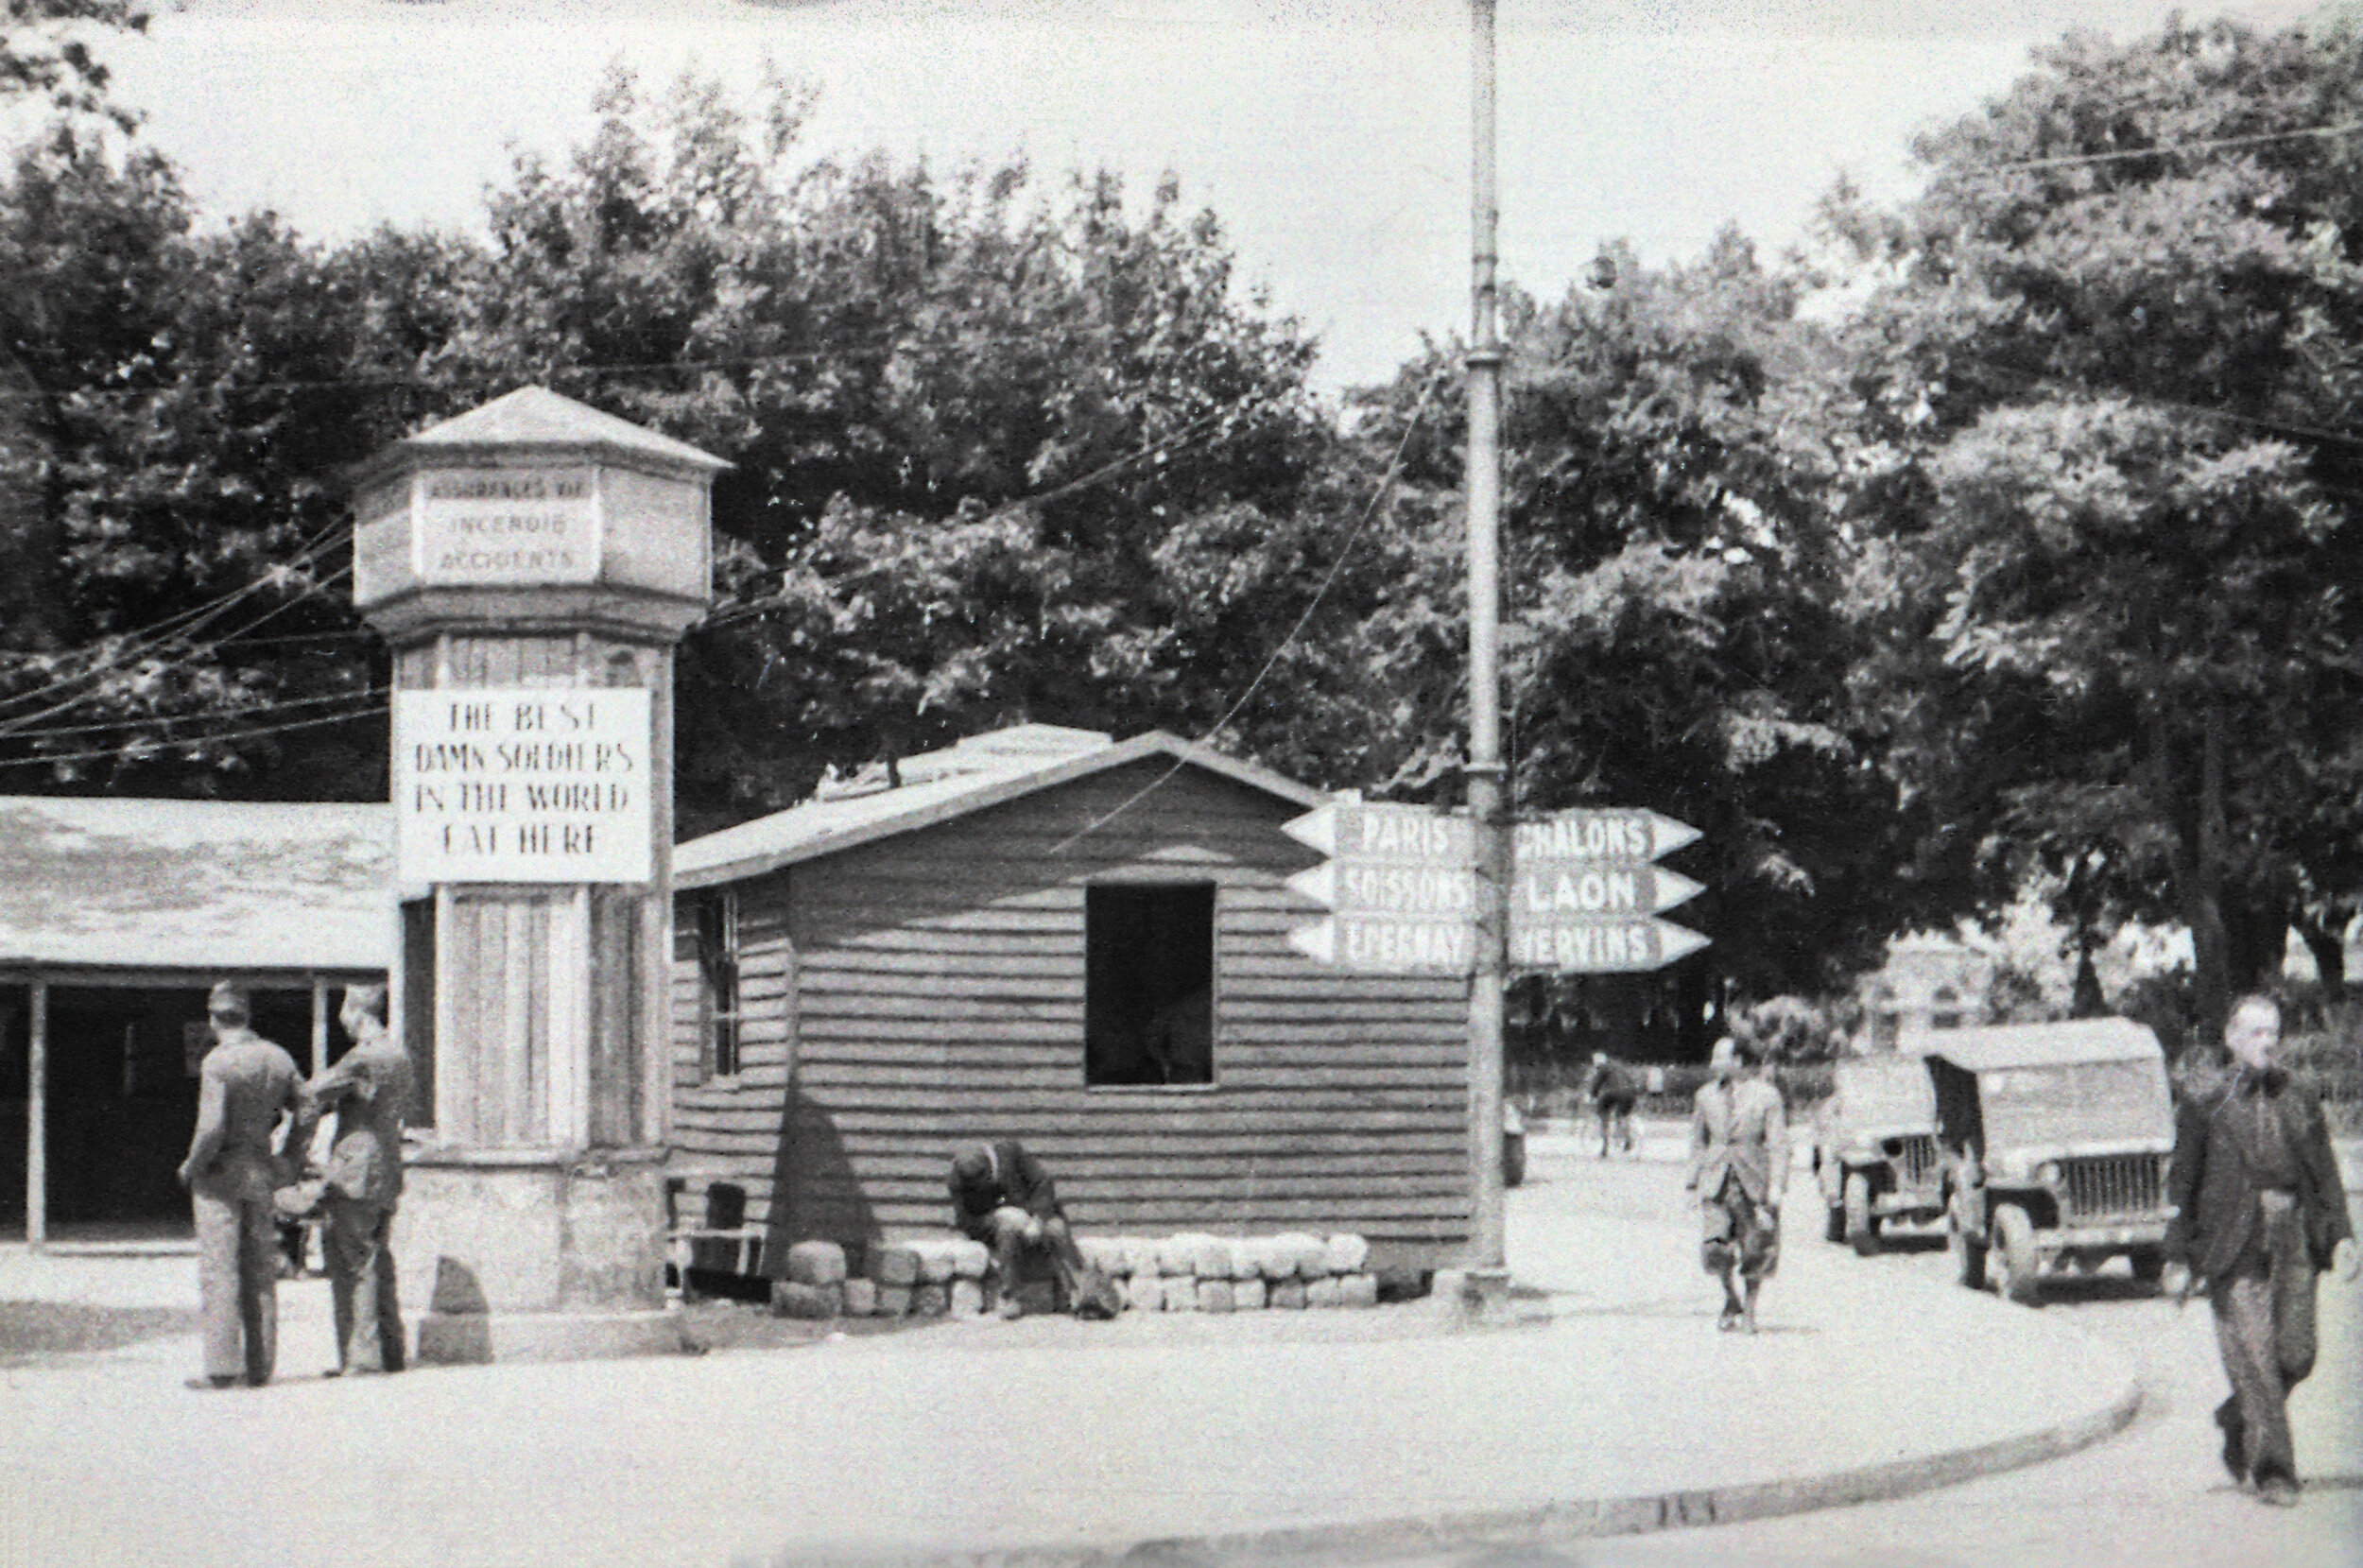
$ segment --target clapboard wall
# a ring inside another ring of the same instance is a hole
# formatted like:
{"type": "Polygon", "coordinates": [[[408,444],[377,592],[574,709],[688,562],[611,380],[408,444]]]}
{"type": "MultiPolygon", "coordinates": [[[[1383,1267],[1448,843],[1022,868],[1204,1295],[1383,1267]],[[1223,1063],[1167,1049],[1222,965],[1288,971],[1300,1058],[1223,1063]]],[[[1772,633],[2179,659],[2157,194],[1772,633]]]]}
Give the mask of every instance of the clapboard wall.
{"type": "Polygon", "coordinates": [[[1014,1135],[1045,1161],[1078,1232],[1162,1233],[1185,1228],[1243,1234],[1302,1227],[1365,1233],[1383,1261],[1433,1266],[1458,1253],[1470,1227],[1464,982],[1343,974],[1295,954],[1285,932],[1319,914],[1282,885],[1316,858],[1278,830],[1303,807],[1191,765],[1088,834],[1173,765],[1155,758],[740,882],[742,1070],[733,1081],[705,1081],[692,919],[681,911],[675,979],[675,1142],[685,1165],[747,1187],[750,1222],[768,1225],[775,1245],[817,1235],[853,1244],[945,1227],[947,1160],[959,1142],[1014,1135]],[[1211,1087],[1084,1086],[1085,887],[1113,881],[1215,884],[1214,1077],[1211,1087]]]}

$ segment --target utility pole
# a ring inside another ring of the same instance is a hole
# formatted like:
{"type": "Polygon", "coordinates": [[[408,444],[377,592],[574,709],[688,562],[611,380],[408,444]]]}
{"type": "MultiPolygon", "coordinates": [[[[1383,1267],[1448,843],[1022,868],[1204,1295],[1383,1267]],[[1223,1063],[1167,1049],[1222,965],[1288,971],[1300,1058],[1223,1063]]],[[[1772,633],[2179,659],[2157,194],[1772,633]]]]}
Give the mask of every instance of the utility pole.
{"type": "Polygon", "coordinates": [[[1495,0],[1473,0],[1473,333],[1466,363],[1469,404],[1469,441],[1466,464],[1470,717],[1464,796],[1475,834],[1477,878],[1477,948],[1470,991],[1469,1055],[1471,1143],[1475,1200],[1469,1278],[1472,1296],[1497,1304],[1508,1293],[1502,1160],[1504,981],[1509,837],[1504,812],[1504,769],[1501,758],[1498,667],[1501,350],[1498,339],[1496,289],[1498,203],[1495,182],[1495,0]]]}

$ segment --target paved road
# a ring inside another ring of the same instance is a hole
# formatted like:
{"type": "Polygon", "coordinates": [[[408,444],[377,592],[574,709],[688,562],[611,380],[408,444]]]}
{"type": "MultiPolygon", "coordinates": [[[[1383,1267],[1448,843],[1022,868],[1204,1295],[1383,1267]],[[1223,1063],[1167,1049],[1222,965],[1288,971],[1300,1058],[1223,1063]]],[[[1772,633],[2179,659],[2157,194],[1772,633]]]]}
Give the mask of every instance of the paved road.
{"type": "MultiPolygon", "coordinates": [[[[2271,1509],[2233,1490],[2216,1456],[2217,1437],[2208,1415],[2226,1390],[2206,1308],[2198,1302],[2180,1312],[2119,1273],[2121,1263],[2094,1280],[2065,1284],[2038,1310],[2075,1321],[2137,1358],[2144,1370],[2145,1411],[2119,1438],[2062,1460],[1903,1500],[1752,1524],[1544,1547],[1515,1544],[1433,1559],[1419,1568],[2363,1568],[2363,1287],[2321,1283],[2322,1347],[2319,1370],[2292,1403],[2307,1494],[2296,1510],[2271,1509]]],[[[1660,1216],[1682,1201],[1675,1168],[1561,1157],[1536,1160],[1529,1185],[1512,1199],[1527,1209],[1660,1216]]],[[[1860,1269],[1943,1278],[1942,1250],[1925,1248],[1850,1263],[1860,1269]]],[[[1784,1237],[1784,1248],[1827,1248],[1809,1214],[1797,1214],[1784,1237]]],[[[1798,1389],[1798,1400],[1876,1398],[1874,1389],[1798,1389]]]]}

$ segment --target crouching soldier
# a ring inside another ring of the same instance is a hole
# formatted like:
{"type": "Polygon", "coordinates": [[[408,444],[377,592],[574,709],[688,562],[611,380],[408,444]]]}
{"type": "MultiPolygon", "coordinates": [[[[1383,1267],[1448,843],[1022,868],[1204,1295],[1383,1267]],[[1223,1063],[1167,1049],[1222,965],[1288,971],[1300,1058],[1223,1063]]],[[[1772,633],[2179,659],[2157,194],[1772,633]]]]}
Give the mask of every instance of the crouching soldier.
{"type": "Polygon", "coordinates": [[[1020,1263],[1026,1250],[1047,1251],[1069,1301],[1075,1299],[1085,1269],[1048,1174],[1017,1140],[1004,1140],[964,1147],[955,1155],[949,1183],[955,1227],[993,1250],[998,1297],[995,1311],[1006,1319],[1022,1314],[1016,1292],[1020,1263]]]}

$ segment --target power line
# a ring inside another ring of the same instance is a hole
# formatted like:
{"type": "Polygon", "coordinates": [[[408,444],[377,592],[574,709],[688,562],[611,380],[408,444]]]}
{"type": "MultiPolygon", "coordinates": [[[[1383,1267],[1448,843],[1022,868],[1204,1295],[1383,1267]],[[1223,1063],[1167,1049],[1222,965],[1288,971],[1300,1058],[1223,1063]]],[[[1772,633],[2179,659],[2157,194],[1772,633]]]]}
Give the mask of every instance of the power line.
{"type": "Polygon", "coordinates": [[[2117,397],[2160,410],[2184,413],[2197,417],[2219,420],[2298,439],[2333,442],[2363,449],[2363,436],[2327,428],[2302,425],[2162,397],[2130,388],[2094,385],[2015,366],[1985,355],[1972,355],[1971,362],[1975,369],[2018,378],[2022,383],[2050,387],[2094,398],[2117,397]]]}
{"type": "MultiPolygon", "coordinates": [[[[1122,470],[1173,450],[1198,432],[1221,420],[1245,411],[1268,397],[1261,390],[1213,410],[1147,446],[1133,451],[1082,475],[1038,493],[1009,501],[969,521],[949,520],[959,526],[975,526],[1031,508],[1039,508],[1096,484],[1122,470]]],[[[776,591],[767,596],[734,605],[708,619],[699,629],[716,630],[756,617],[785,601],[776,591]]],[[[796,568],[793,563],[767,569],[762,576],[785,575],[796,568]]]]}
{"type": "Polygon", "coordinates": [[[2143,158],[2161,157],[2239,146],[2258,146],[2301,139],[2334,137],[2363,132],[2363,120],[2333,126],[2158,145],[2151,147],[2096,153],[2057,155],[1970,165],[1953,169],[1938,168],[1937,177],[2080,165],[2143,158]]]}
{"type": "MultiPolygon", "coordinates": [[[[393,688],[373,685],[355,690],[306,698],[280,698],[250,704],[182,714],[154,714],[129,715],[110,721],[5,731],[8,739],[35,742],[64,735],[134,730],[151,726],[179,724],[293,712],[300,709],[388,695],[393,688]]],[[[205,738],[196,737],[156,737],[161,741],[205,738]]]]}
{"type": "MultiPolygon", "coordinates": [[[[1198,744],[1209,744],[1233,722],[1302,630],[1337,577],[1360,536],[1393,489],[1410,440],[1418,427],[1433,391],[1445,375],[1447,368],[1440,364],[1428,379],[1369,505],[1339,547],[1320,583],[1293,626],[1268,657],[1261,669],[1216,723],[1206,732],[1198,744]]],[[[1177,775],[1185,763],[1177,759],[1165,771],[1102,816],[1055,845],[1047,853],[1054,857],[1133,807],[1177,775]]]]}
{"type": "MultiPolygon", "coordinates": [[[[33,756],[20,759],[0,759],[0,767],[49,767],[71,762],[104,759],[130,762],[174,760],[157,755],[176,748],[188,749],[259,738],[276,734],[342,723],[388,712],[388,704],[379,703],[349,713],[200,736],[174,737],[153,741],[150,753],[127,755],[127,748],[136,748],[140,743],[130,742],[125,747],[33,756]]],[[[193,762],[194,758],[185,756],[178,760],[193,762]]]]}
{"type": "MultiPolygon", "coordinates": [[[[86,692],[0,722],[0,736],[16,733],[39,719],[72,709],[93,699],[93,693],[86,692]]],[[[105,663],[51,684],[48,690],[93,681],[122,671],[130,660],[120,654],[105,663]]],[[[157,660],[159,673],[183,667],[200,656],[217,649],[228,637],[157,660]]],[[[269,610],[229,635],[232,639],[265,624],[304,599],[301,594],[269,610]]],[[[351,563],[306,584],[309,589],[323,589],[350,572],[351,563]]],[[[147,657],[147,647],[138,650],[138,657],[147,657]]]]}
{"type": "MultiPolygon", "coordinates": [[[[42,685],[0,698],[0,710],[27,701],[119,668],[177,635],[183,636],[215,620],[237,601],[266,586],[283,585],[285,574],[309,563],[343,540],[342,517],[333,521],[286,560],[233,590],[169,615],[148,626],[122,635],[98,663],[78,672],[54,678],[42,685]]],[[[210,645],[217,647],[226,638],[210,645]]]]}
{"type": "MultiPolygon", "coordinates": [[[[192,395],[213,396],[343,388],[386,390],[455,391],[472,383],[509,381],[521,376],[618,375],[675,371],[746,370],[774,365],[824,364],[850,357],[882,357],[931,352],[958,357],[981,346],[1021,345],[1037,348],[1057,340],[1038,333],[957,334],[941,342],[913,331],[888,338],[846,341],[820,348],[778,351],[733,356],[492,367],[474,371],[459,370],[440,380],[416,372],[304,378],[285,378],[194,385],[177,382],[146,387],[0,388],[0,401],[49,401],[71,398],[139,399],[192,395]]],[[[1072,329],[1070,336],[1106,345],[1119,336],[1116,325],[1091,322],[1072,329]]]]}

